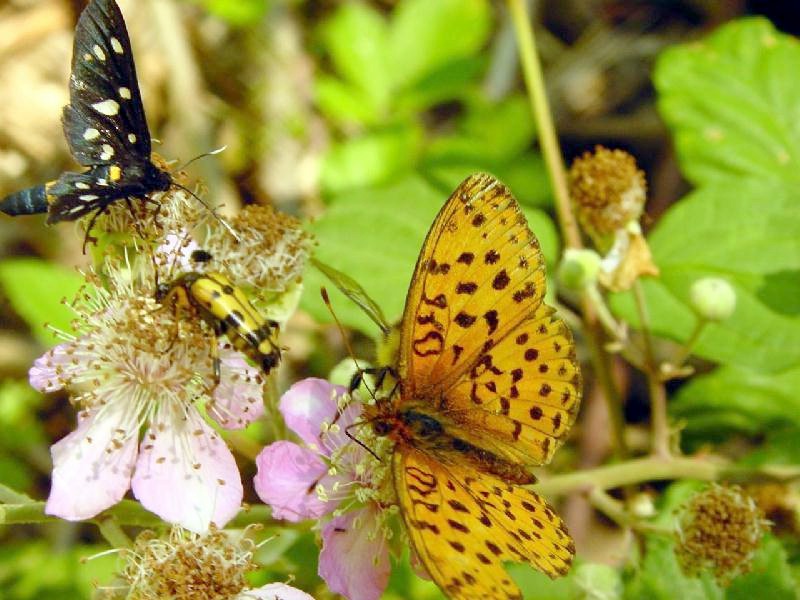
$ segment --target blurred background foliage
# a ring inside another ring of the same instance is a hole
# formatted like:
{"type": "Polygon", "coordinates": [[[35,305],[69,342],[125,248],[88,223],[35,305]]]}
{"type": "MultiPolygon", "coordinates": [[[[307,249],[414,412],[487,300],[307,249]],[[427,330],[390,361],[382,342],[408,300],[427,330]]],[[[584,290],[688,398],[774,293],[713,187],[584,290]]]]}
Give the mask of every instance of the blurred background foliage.
{"type": "MultiPolygon", "coordinates": [[[[306,219],[318,242],[315,256],[359,281],[392,321],[400,315],[417,254],[432,219],[455,184],[472,172],[488,170],[509,185],[523,206],[551,269],[559,261],[561,241],[553,219],[552,196],[521,78],[511,21],[503,3],[484,0],[377,0],[360,2],[251,0],[120,0],[132,39],[144,101],[158,153],[179,163],[225,144],[228,150],[188,168],[208,188],[208,198],[231,213],[247,203],[267,203],[306,219]]],[[[670,415],[683,429],[684,451],[716,450],[745,465],[799,464],[800,312],[800,46],[788,34],[800,31],[800,14],[787,3],[763,0],[575,1],[531,1],[551,104],[567,161],[600,143],[629,150],[647,172],[649,188],[645,228],[661,277],[644,281],[651,328],[660,338],[655,351],[666,358],[691,337],[697,321],[689,306],[688,287],[699,276],[722,275],[736,288],[738,303],[733,319],[708,326],[694,348],[696,376],[670,388],[670,415]]],[[[0,483],[40,500],[48,495],[49,445],[70,431],[75,417],[63,394],[42,397],[27,386],[26,373],[35,357],[56,341],[44,322],[66,331],[72,314],[60,301],[74,296],[90,258],[81,254],[82,236],[73,223],[45,228],[43,216],[0,221],[0,483]]],[[[553,582],[521,566],[511,571],[531,598],[795,598],[798,555],[795,488],[786,488],[786,501],[766,514],[781,526],[760,547],[752,571],[723,589],[711,577],[689,578],[680,572],[669,539],[648,535],[638,547],[581,498],[570,498],[563,509],[578,544],[579,561],[567,579],[553,582]]],[[[0,9],[0,196],[51,178],[72,165],[58,122],[65,102],[73,26],[82,2],[63,0],[7,0],[0,9]]],[[[17,599],[89,597],[96,584],[111,581],[114,556],[77,562],[106,548],[93,526],[60,522],[0,529],[0,597],[17,599]]],[[[326,278],[309,268],[300,308],[282,337],[290,351],[279,376],[279,390],[305,375],[325,376],[346,352],[318,293],[326,278]]],[[[287,530],[261,548],[261,583],[295,577],[295,584],[320,598],[330,597],[317,575],[314,533],[302,528],[287,530]]],[[[555,469],[587,468],[609,460],[608,422],[587,373],[586,403],[571,445],[556,457],[555,469]]],[[[614,372],[624,396],[631,448],[643,452],[647,409],[642,377],[618,359],[614,372]]],[[[341,294],[330,290],[337,316],[352,330],[357,355],[368,356],[379,330],[341,294]]],[[[440,598],[435,586],[414,576],[406,560],[394,570],[387,598],[440,598]]],[[[653,486],[658,495],[656,522],[669,523],[694,486],[693,482],[653,486]]],[[[612,297],[613,311],[637,330],[639,320],[630,293],[612,297]]],[[[241,464],[249,501],[257,500],[248,486],[253,464],[241,464]]],[[[255,443],[263,438],[258,424],[247,432],[255,443]]]]}

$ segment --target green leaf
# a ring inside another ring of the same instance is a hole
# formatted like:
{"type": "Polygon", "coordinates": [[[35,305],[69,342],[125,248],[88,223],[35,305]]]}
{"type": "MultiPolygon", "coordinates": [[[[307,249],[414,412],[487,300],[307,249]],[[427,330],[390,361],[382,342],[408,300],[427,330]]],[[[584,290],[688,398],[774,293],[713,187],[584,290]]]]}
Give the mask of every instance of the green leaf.
{"type": "Polygon", "coordinates": [[[673,600],[679,598],[683,600],[722,600],[724,594],[709,575],[705,574],[699,578],[690,578],[684,575],[674,554],[674,541],[669,538],[650,536],[646,540],[645,556],[640,566],[626,587],[624,598],[631,600],[673,600]]]}
{"type": "Polygon", "coordinates": [[[347,125],[354,123],[367,124],[373,124],[379,121],[379,115],[376,108],[368,99],[365,92],[354,85],[330,76],[319,75],[314,84],[316,102],[320,110],[330,121],[347,125]]]}
{"type": "Polygon", "coordinates": [[[432,162],[481,161],[490,164],[502,163],[520,154],[531,145],[535,131],[533,122],[527,101],[522,95],[516,95],[498,103],[488,102],[480,97],[472,100],[463,119],[459,122],[455,133],[435,139],[427,150],[427,159],[432,162]]]}
{"type": "Polygon", "coordinates": [[[669,405],[673,417],[686,419],[688,431],[714,427],[717,423],[735,427],[741,431],[752,434],[762,431],[778,422],[791,422],[800,427],[800,398],[796,392],[800,387],[800,366],[782,372],[766,374],[740,367],[722,367],[709,374],[694,377],[680,389],[669,405]],[[731,414],[736,415],[737,419],[726,418],[731,414]]]}
{"type": "Polygon", "coordinates": [[[84,280],[74,271],[37,259],[24,259],[5,259],[0,266],[0,282],[14,309],[26,322],[40,343],[50,346],[59,341],[44,324],[48,323],[61,331],[72,332],[71,323],[75,316],[72,310],[62,304],[61,299],[73,300],[84,280]]]}
{"type": "Polygon", "coordinates": [[[705,184],[742,176],[750,176],[765,180],[779,180],[796,185],[800,179],[800,80],[796,75],[800,70],[800,46],[793,37],[780,33],[764,18],[752,18],[735,21],[722,27],[702,42],[694,42],[666,50],[658,61],[654,77],[661,113],[674,133],[677,149],[683,172],[695,184],[705,184]]]}
{"type": "Polygon", "coordinates": [[[754,598],[768,598],[772,600],[793,600],[797,598],[798,583],[793,576],[791,568],[788,562],[787,554],[780,542],[769,535],[763,541],[753,560],[750,572],[735,579],[731,584],[726,593],[726,600],[750,600],[754,598]]]}
{"type": "Polygon", "coordinates": [[[382,15],[362,2],[343,3],[321,29],[321,39],[337,72],[347,81],[364,93],[360,96],[370,107],[364,112],[374,116],[383,113],[390,98],[392,86],[391,78],[393,74],[387,67],[387,45],[388,27],[382,15]]]}
{"type": "Polygon", "coordinates": [[[401,0],[392,15],[388,40],[389,69],[396,89],[410,86],[448,63],[476,53],[483,47],[491,30],[492,18],[489,3],[484,0],[438,0],[434,2],[427,0],[401,0]]]}
{"type": "Polygon", "coordinates": [[[271,3],[267,0],[195,0],[202,4],[207,11],[227,21],[233,25],[240,26],[250,25],[256,23],[266,15],[271,3]]]}
{"type": "MultiPolygon", "coordinates": [[[[409,176],[389,186],[346,192],[332,199],[328,211],[309,227],[319,242],[315,258],[342,272],[358,282],[383,311],[390,323],[397,321],[401,315],[411,276],[424,238],[435,216],[447,197],[417,176],[409,176]]],[[[319,295],[320,285],[328,287],[331,301],[338,317],[344,324],[374,336],[379,333],[378,328],[365,313],[336,289],[330,287],[328,280],[315,269],[309,269],[304,276],[305,287],[301,306],[320,322],[331,322],[331,318],[319,295]]]]}
{"type": "Polygon", "coordinates": [[[443,102],[457,100],[467,95],[469,90],[475,83],[481,73],[485,71],[488,61],[487,57],[482,55],[463,57],[450,62],[426,75],[407,88],[399,90],[395,102],[395,108],[400,112],[416,113],[443,102]]]}
{"type": "Polygon", "coordinates": [[[324,158],[321,177],[321,185],[327,193],[340,193],[348,189],[360,188],[384,183],[396,178],[401,173],[410,171],[415,163],[421,141],[422,131],[417,127],[400,124],[383,130],[370,133],[363,136],[340,142],[332,146],[324,158]]]}
{"type": "MultiPolygon", "coordinates": [[[[705,186],[675,205],[663,218],[648,239],[661,277],[643,279],[652,328],[657,334],[683,342],[687,340],[697,320],[689,304],[689,288],[699,277],[721,276],[735,287],[737,297],[736,311],[727,321],[707,325],[695,348],[695,354],[719,362],[770,372],[784,370],[800,362],[800,216],[798,191],[779,184],[752,180],[705,186]]],[[[612,307],[630,323],[638,324],[631,294],[612,297],[612,307]]]]}

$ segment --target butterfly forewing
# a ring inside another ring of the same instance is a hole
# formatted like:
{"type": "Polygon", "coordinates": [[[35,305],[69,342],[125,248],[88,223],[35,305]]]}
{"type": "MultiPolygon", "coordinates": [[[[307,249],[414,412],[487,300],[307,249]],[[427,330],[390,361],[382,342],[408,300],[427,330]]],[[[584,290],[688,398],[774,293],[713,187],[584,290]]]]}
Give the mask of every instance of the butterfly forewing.
{"type": "Polygon", "coordinates": [[[71,151],[79,163],[86,166],[150,161],[151,142],[139,89],[129,38],[124,21],[117,5],[113,0],[93,0],[82,13],[76,27],[70,82],[70,104],[65,107],[62,119],[65,133],[71,151]]]}
{"type": "Polygon", "coordinates": [[[499,341],[520,322],[529,316],[541,302],[545,289],[544,265],[537,241],[528,228],[518,205],[506,187],[489,175],[476,175],[469,178],[458,187],[438,215],[424,243],[407,298],[402,327],[404,339],[401,344],[400,375],[409,387],[409,395],[427,395],[431,390],[448,388],[472,365],[484,346],[499,341]]]}

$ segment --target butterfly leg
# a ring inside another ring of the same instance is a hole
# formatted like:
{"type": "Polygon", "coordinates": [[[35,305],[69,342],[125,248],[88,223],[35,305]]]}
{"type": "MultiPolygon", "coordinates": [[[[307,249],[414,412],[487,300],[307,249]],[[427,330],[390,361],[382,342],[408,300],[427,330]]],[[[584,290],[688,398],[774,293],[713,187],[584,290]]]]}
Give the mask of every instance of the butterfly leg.
{"type": "Polygon", "coordinates": [[[364,375],[370,375],[375,376],[375,385],[377,390],[382,388],[387,375],[390,375],[397,380],[398,375],[394,368],[389,366],[383,366],[381,367],[373,367],[364,369],[360,369],[355,373],[351,379],[350,384],[348,389],[349,393],[354,392],[361,384],[364,380],[364,375]]]}

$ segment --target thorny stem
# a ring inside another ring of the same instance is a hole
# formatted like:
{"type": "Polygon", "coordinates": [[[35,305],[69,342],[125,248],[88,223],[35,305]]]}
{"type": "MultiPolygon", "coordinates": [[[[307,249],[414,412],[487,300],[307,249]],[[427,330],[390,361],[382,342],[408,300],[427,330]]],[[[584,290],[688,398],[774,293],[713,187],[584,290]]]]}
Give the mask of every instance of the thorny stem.
{"type": "Polygon", "coordinates": [[[623,462],[551,477],[543,480],[533,486],[537,492],[549,497],[565,495],[575,492],[590,492],[594,489],[606,490],[631,485],[654,481],[689,479],[705,481],[729,480],[734,481],[750,481],[763,480],[784,482],[800,478],[800,467],[794,466],[788,467],[773,465],[764,465],[757,467],[745,467],[734,465],[722,457],[713,455],[705,455],[699,458],[689,457],[676,457],[664,458],[653,456],[634,459],[623,462]]]}
{"type": "Polygon", "coordinates": [[[574,248],[582,247],[579,229],[571,208],[565,168],[559,144],[548,103],[541,68],[535,48],[535,37],[526,5],[526,0],[508,0],[509,7],[516,34],[521,62],[532,110],[537,126],[540,144],[553,187],[559,224],[567,247],[574,248]]]}
{"type": "Polygon", "coordinates": [[[634,296],[644,341],[645,353],[644,371],[647,378],[651,407],[652,449],[653,454],[662,458],[670,457],[670,435],[667,411],[667,399],[666,392],[655,357],[650,329],[650,322],[643,291],[640,281],[636,280],[633,287],[634,296]]]}
{"type": "MultiPolygon", "coordinates": [[[[516,34],[523,74],[525,79],[532,111],[536,122],[540,145],[553,187],[559,224],[566,246],[570,248],[581,248],[582,244],[579,229],[571,205],[564,163],[546,95],[542,72],[536,51],[535,38],[525,0],[507,0],[516,34]]],[[[591,361],[603,393],[613,425],[614,445],[617,455],[622,459],[626,454],[623,432],[624,424],[621,401],[610,373],[610,364],[603,348],[603,333],[597,322],[597,316],[590,300],[584,295],[581,305],[589,341],[591,361]]]]}

